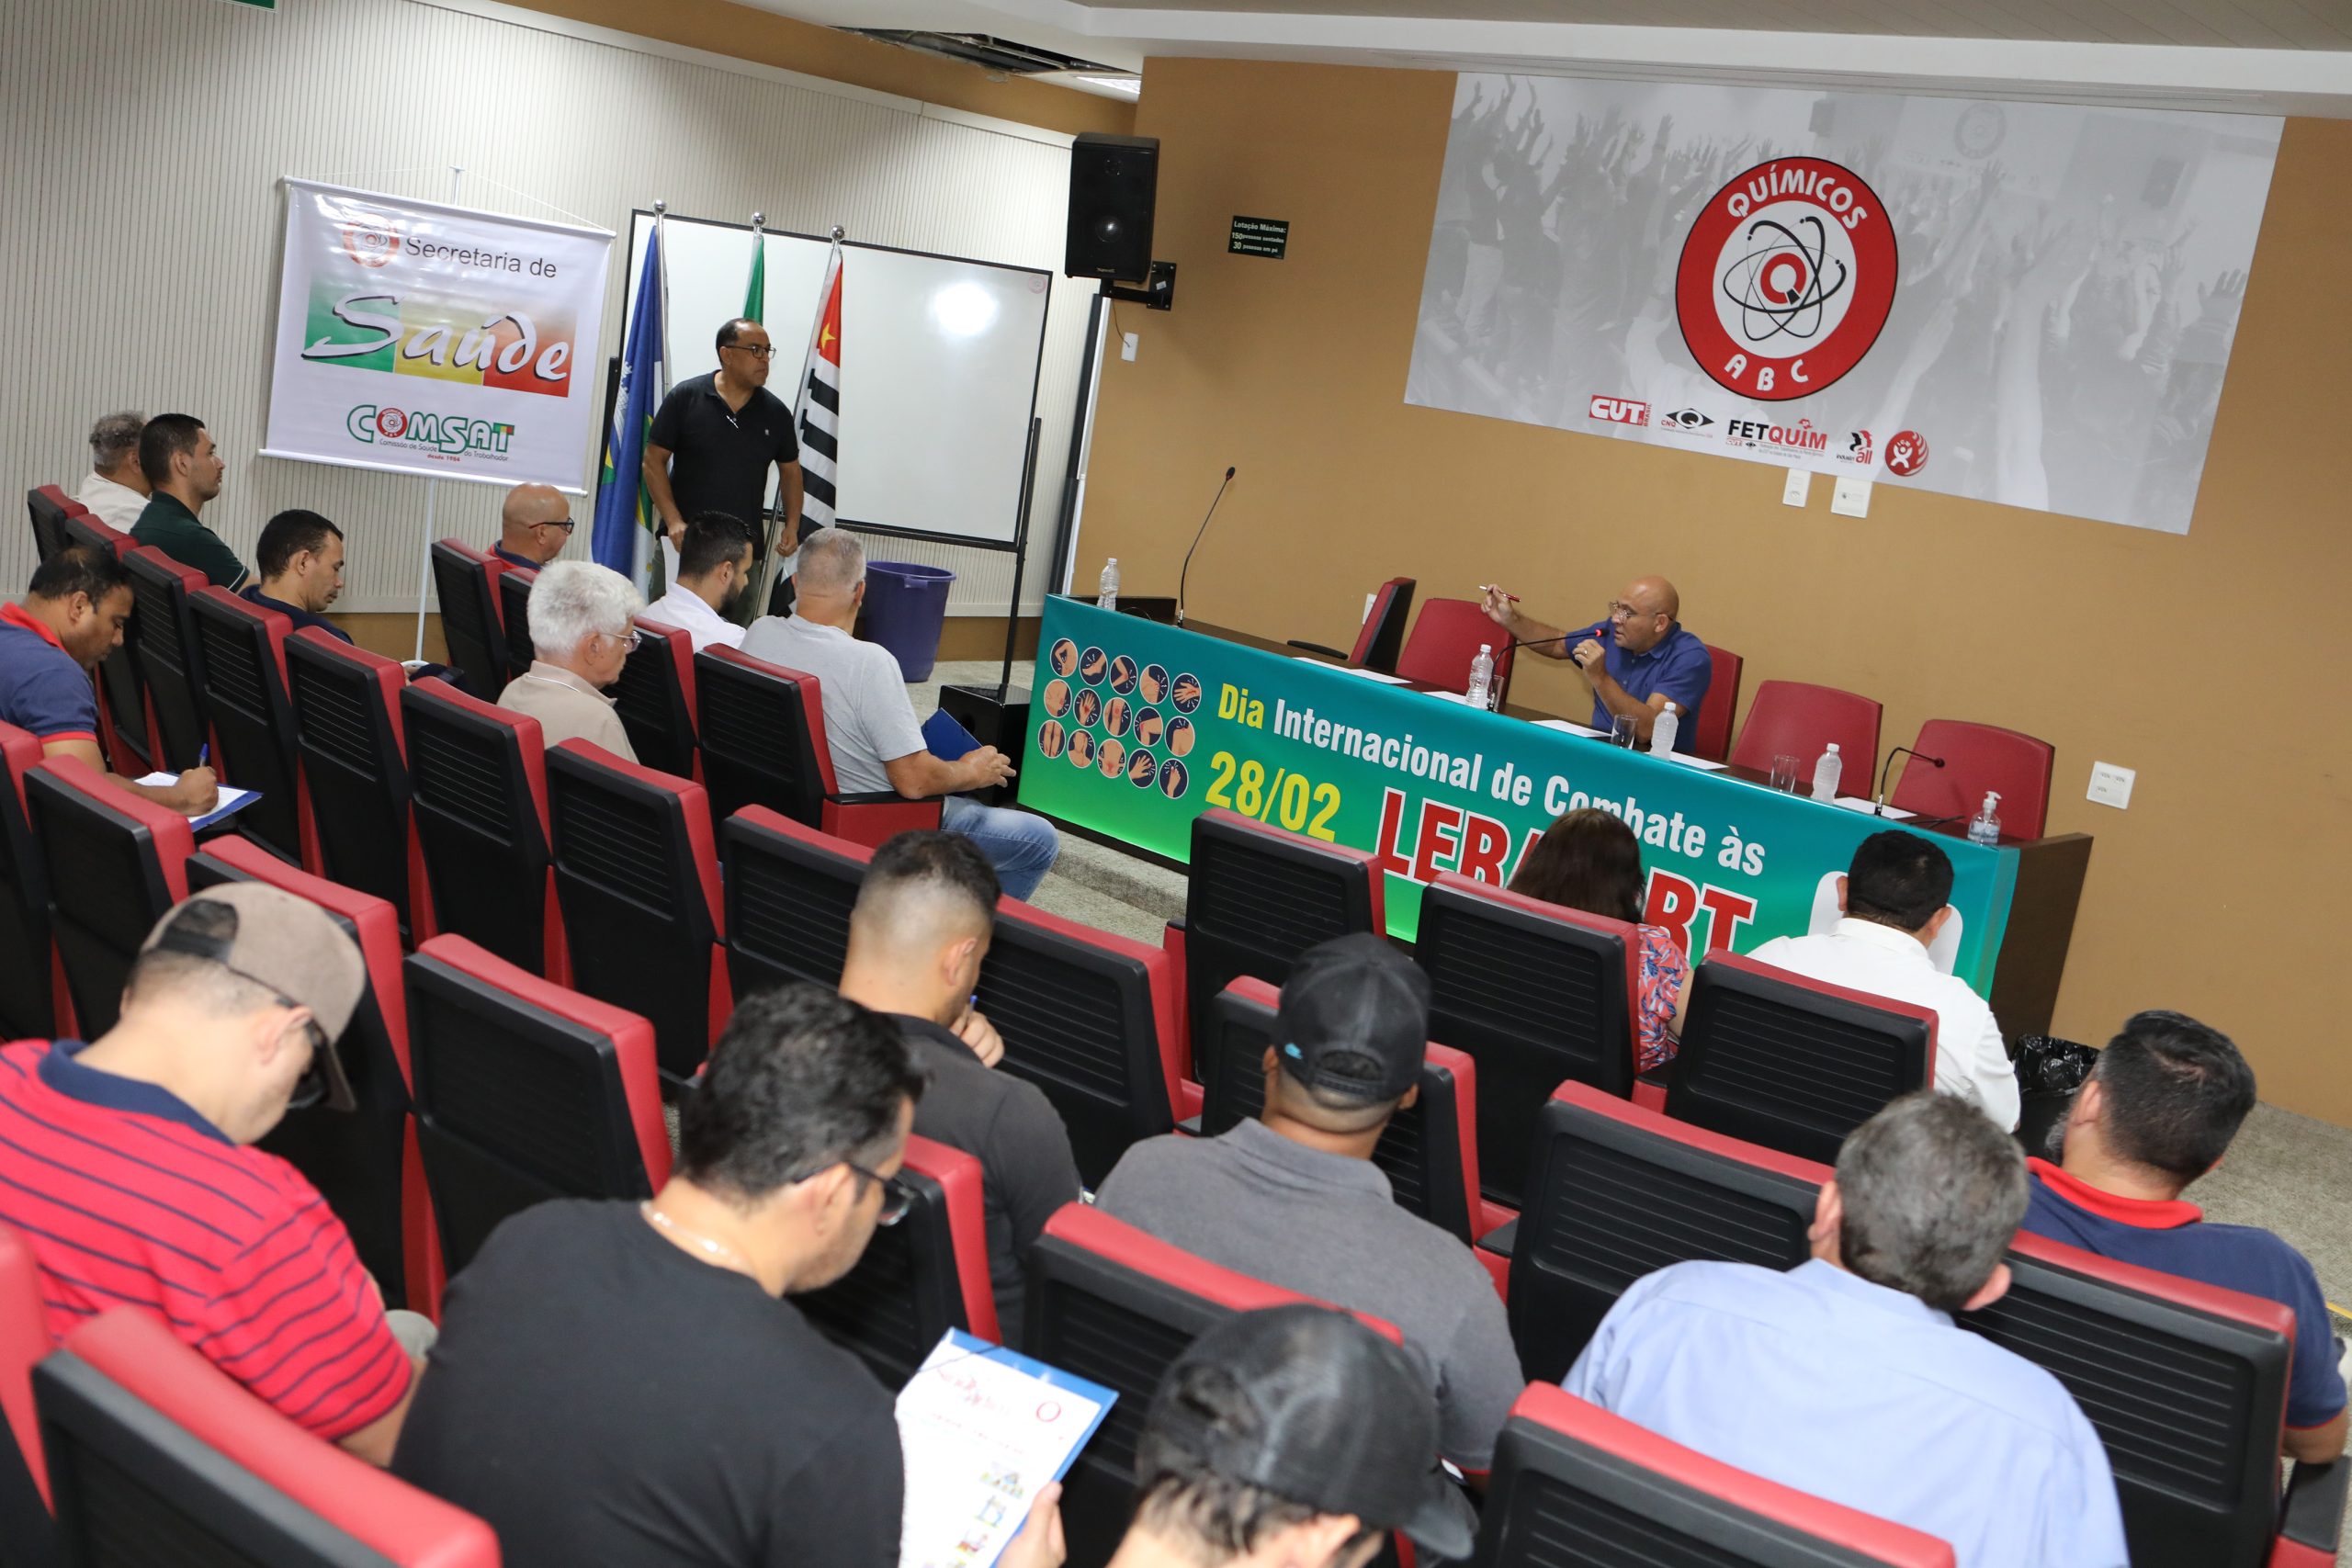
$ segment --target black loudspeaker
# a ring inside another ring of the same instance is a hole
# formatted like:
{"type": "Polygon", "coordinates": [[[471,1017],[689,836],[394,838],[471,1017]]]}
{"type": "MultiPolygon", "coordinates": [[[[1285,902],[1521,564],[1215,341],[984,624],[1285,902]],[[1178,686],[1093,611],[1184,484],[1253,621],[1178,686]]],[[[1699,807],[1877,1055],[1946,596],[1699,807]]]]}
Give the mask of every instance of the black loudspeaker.
{"type": "Polygon", "coordinates": [[[1064,275],[1140,284],[1148,278],[1151,262],[1159,140],[1081,131],[1072,145],[1064,275]]]}

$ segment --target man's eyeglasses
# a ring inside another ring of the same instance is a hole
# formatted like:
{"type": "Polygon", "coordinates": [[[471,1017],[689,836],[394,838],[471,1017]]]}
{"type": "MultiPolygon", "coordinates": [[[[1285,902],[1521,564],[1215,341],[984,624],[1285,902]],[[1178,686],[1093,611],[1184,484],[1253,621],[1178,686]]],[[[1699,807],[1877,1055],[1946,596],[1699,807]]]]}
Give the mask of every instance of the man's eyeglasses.
{"type": "Polygon", "coordinates": [[[882,1190],[882,1201],[876,1216],[877,1227],[894,1226],[908,1212],[915,1196],[912,1190],[897,1176],[885,1177],[851,1161],[843,1160],[842,1164],[858,1178],[876,1183],[882,1190]]]}
{"type": "Polygon", "coordinates": [[[627,631],[625,637],[620,634],[605,634],[616,641],[625,641],[626,649],[633,653],[641,644],[644,635],[639,629],[633,626],[627,631]]]}
{"type": "Polygon", "coordinates": [[[1606,607],[1608,618],[1612,621],[1628,621],[1657,614],[1653,611],[1645,611],[1634,605],[1619,600],[1611,600],[1606,607]]]}
{"type": "Polygon", "coordinates": [[[575,520],[568,516],[561,519],[536,523],[531,526],[539,527],[553,527],[560,528],[568,536],[574,532],[576,525],[575,520]]]}
{"type": "Polygon", "coordinates": [[[747,354],[760,359],[772,359],[777,352],[773,344],[729,344],[725,346],[734,351],[747,354]]]}

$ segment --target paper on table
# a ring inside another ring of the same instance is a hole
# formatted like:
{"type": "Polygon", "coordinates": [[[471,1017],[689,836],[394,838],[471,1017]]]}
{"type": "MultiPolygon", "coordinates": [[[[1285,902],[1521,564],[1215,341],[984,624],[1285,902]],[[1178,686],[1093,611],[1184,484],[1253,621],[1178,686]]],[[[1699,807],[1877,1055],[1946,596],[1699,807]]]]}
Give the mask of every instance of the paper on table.
{"type": "MultiPolygon", "coordinates": [[[[259,796],[260,792],[220,785],[216,808],[203,816],[190,818],[189,825],[192,831],[200,830],[239,810],[259,796]]],[[[145,785],[163,787],[176,784],[179,774],[156,771],[135,781],[145,785]]]]}
{"type": "Polygon", "coordinates": [[[1468,697],[1464,694],[1440,690],[1428,690],[1419,694],[1460,705],[1470,705],[1468,697]]]}
{"type": "Polygon", "coordinates": [[[1677,751],[1665,754],[1667,759],[1682,765],[1703,771],[1721,771],[1728,767],[1727,763],[1713,761],[1677,751]]]}
{"type": "MultiPolygon", "coordinates": [[[[1876,803],[1869,799],[1841,795],[1833,802],[1838,807],[1857,812],[1872,813],[1876,811],[1876,803]]],[[[1889,819],[1907,820],[1915,817],[1915,813],[1890,806],[1884,808],[1883,815],[1889,819]]]]}
{"type": "Polygon", "coordinates": [[[1561,719],[1539,719],[1532,722],[1540,727],[1590,738],[1606,739],[1608,733],[1589,727],[1561,719]]]}
{"type": "Polygon", "coordinates": [[[906,1471],[900,1568],[988,1568],[1022,1528],[1036,1489],[1062,1476],[1119,1395],[1115,1392],[957,1330],[948,1330],[897,1398],[896,1412],[906,1471]]]}
{"type": "Polygon", "coordinates": [[[1295,661],[1317,665],[1327,669],[1364,678],[1377,682],[1390,684],[1408,684],[1404,678],[1358,666],[1333,664],[1327,660],[1303,656],[1294,656],[1295,661]]]}

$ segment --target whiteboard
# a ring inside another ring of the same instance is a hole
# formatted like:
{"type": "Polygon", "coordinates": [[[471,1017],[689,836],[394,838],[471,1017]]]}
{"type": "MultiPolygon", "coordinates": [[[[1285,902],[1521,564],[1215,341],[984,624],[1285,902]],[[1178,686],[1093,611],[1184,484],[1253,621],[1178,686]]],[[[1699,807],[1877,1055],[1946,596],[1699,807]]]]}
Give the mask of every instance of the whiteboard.
{"type": "MultiPolygon", "coordinates": [[[[1044,270],[852,243],[843,247],[837,518],[844,526],[880,527],[1010,545],[1015,536],[1025,451],[1042,358],[1051,275],[1044,270]]],[[[742,310],[752,257],[750,227],[670,216],[664,229],[669,304],[668,367],[673,383],[717,369],[717,329],[742,310]]],[[[775,231],[765,233],[765,325],[777,349],[767,389],[797,407],[803,359],[817,311],[829,241],[775,231]]],[[[652,215],[639,210],[632,217],[627,299],[634,301],[652,215]]]]}

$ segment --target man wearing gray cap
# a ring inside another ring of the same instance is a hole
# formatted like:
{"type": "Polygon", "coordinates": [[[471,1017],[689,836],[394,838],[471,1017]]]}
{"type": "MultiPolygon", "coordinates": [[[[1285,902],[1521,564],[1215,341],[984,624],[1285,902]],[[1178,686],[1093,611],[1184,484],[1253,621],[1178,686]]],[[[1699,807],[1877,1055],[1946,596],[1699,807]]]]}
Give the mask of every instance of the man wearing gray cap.
{"type": "Polygon", "coordinates": [[[1414,964],[1379,937],[1360,933],[1320,944],[1302,955],[1280,996],[1278,1043],[1264,1055],[1265,1099],[1261,1115],[1214,1138],[1159,1137],[1133,1145],[1100,1187],[1098,1208],[1224,1268],[1396,1325],[1436,1393],[1442,1454],[1467,1472],[1489,1469],[1496,1439],[1525,1381],[1491,1277],[1457,1237],[1396,1205],[1387,1177],[1370,1157],[1394,1113],[1415,1099],[1427,1040],[1429,982],[1414,964]]]}
{"type": "MultiPolygon", "coordinates": [[[[1279,1563],[1361,1568],[1378,1553],[1387,1531],[1402,1531],[1430,1559],[1465,1559],[1473,1547],[1472,1527],[1433,1459],[1439,1423],[1430,1390],[1409,1358],[1374,1330],[1344,1313],[1304,1304],[1236,1314],[1208,1330],[1173,1361],[1148,1404],[1136,1449],[1137,1511],[1110,1568],[1272,1568],[1279,1563]]],[[[1005,1568],[1047,1568],[1059,1558],[1034,1522],[1004,1554],[1005,1568]]]]}
{"type": "Polygon", "coordinates": [[[173,908],[151,933],[127,980],[118,1024],[95,1042],[24,1040],[0,1048],[0,1221],[19,1230],[39,1263],[50,1331],[60,1339],[86,1317],[126,1303],[148,1308],[243,1386],[297,1424],[378,1464],[389,1461],[417,1371],[340,1223],[309,1182],[287,1162],[253,1147],[293,1107],[354,1104],[335,1046],[365,992],[365,968],[356,945],[322,909],[278,888],[240,883],[206,891],[173,908]]]}

